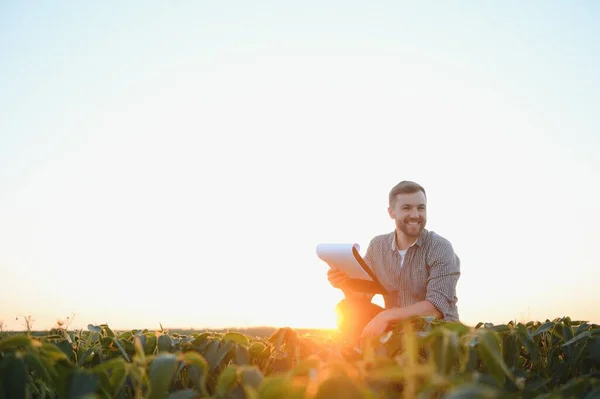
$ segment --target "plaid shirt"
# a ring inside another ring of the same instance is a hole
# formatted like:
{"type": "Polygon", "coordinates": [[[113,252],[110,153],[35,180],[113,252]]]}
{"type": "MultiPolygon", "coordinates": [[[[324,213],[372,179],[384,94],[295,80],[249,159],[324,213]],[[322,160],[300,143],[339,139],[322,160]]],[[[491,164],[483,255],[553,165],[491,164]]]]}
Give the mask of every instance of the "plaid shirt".
{"type": "MultiPolygon", "coordinates": [[[[397,307],[405,307],[418,302],[426,300],[432,303],[443,315],[443,319],[447,321],[459,321],[457,305],[456,287],[460,274],[460,261],[449,241],[434,232],[424,229],[416,242],[407,250],[402,267],[401,258],[396,245],[395,232],[377,236],[371,240],[365,255],[364,259],[389,294],[384,296],[386,308],[397,307]]],[[[374,294],[366,294],[370,300],[374,294]]]]}

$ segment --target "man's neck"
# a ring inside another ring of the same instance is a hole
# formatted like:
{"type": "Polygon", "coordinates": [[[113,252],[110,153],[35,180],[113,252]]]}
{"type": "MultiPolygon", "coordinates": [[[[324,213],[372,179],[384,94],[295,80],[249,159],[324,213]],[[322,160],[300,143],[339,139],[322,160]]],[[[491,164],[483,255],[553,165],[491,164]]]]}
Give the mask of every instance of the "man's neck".
{"type": "Polygon", "coordinates": [[[400,231],[396,230],[395,234],[396,242],[396,246],[398,250],[405,250],[409,248],[411,246],[418,240],[418,236],[416,237],[409,237],[400,231]]]}

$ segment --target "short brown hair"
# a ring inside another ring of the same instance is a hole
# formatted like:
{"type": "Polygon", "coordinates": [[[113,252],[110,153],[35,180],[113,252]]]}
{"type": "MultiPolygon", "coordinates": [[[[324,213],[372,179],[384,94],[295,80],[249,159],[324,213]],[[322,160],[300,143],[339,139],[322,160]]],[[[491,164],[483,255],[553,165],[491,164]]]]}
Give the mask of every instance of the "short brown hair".
{"type": "Polygon", "coordinates": [[[399,194],[408,194],[415,193],[419,191],[423,192],[426,198],[426,193],[424,188],[416,182],[410,181],[402,181],[392,188],[389,194],[389,204],[391,207],[395,203],[396,195],[399,194]]]}

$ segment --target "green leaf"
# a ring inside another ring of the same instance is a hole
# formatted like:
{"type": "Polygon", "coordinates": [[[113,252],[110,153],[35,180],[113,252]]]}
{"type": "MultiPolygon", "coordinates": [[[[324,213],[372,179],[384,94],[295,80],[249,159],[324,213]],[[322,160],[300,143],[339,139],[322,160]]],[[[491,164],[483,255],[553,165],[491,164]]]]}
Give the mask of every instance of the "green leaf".
{"type": "Polygon", "coordinates": [[[110,351],[114,341],[113,340],[111,337],[103,337],[100,339],[101,345],[102,347],[108,351],[110,351]]]}
{"type": "Polygon", "coordinates": [[[537,363],[538,355],[538,350],[532,338],[527,329],[523,324],[519,323],[517,326],[517,331],[516,333],[518,338],[521,343],[525,348],[529,354],[531,358],[533,363],[537,363]]]}
{"type": "Polygon", "coordinates": [[[21,356],[18,356],[13,353],[6,354],[0,363],[0,374],[2,383],[0,395],[7,399],[18,398],[28,398],[29,394],[27,384],[27,374],[28,374],[24,360],[21,356]]]}
{"type": "Polygon", "coordinates": [[[250,355],[254,358],[258,358],[265,349],[266,345],[261,342],[255,342],[250,345],[249,350],[250,355]]]}
{"type": "Polygon", "coordinates": [[[574,334],[576,336],[583,332],[588,330],[591,326],[586,322],[582,322],[577,328],[574,334]]]}
{"type": "Polygon", "coordinates": [[[164,352],[170,352],[170,351],[172,347],[172,340],[170,336],[165,334],[158,336],[158,351],[159,353],[164,352]]]}
{"type": "Polygon", "coordinates": [[[235,348],[235,362],[239,365],[245,365],[249,364],[250,360],[250,357],[249,352],[247,348],[236,343],[235,348]]]}
{"type": "Polygon", "coordinates": [[[77,352],[79,352],[77,362],[78,366],[82,366],[84,365],[86,361],[93,352],[94,351],[94,347],[90,347],[86,351],[84,347],[80,347],[77,352]]]}
{"type": "Polygon", "coordinates": [[[463,352],[461,359],[461,370],[468,373],[476,372],[478,369],[479,357],[478,357],[476,348],[469,346],[465,346],[463,352]]]}
{"type": "Polygon", "coordinates": [[[502,325],[498,325],[490,327],[487,328],[487,330],[498,333],[504,333],[510,331],[511,329],[508,325],[504,324],[502,325]]]}
{"type": "Polygon", "coordinates": [[[145,340],[145,336],[135,335],[133,339],[134,339],[135,356],[136,360],[137,361],[142,362],[140,363],[145,364],[145,360],[146,358],[142,341],[145,340]]]}
{"type": "Polygon", "coordinates": [[[204,341],[208,340],[211,335],[212,334],[208,332],[204,332],[197,335],[192,343],[192,345],[196,346],[200,346],[204,341]]]}
{"type": "Polygon", "coordinates": [[[499,338],[496,333],[489,331],[481,330],[482,332],[478,334],[479,341],[477,345],[478,352],[481,358],[493,377],[500,385],[504,384],[506,375],[512,379],[512,374],[506,365],[501,355],[499,338]]]}
{"type": "Polygon", "coordinates": [[[600,336],[600,329],[596,329],[594,330],[588,330],[581,333],[565,343],[561,346],[567,346],[572,344],[582,339],[584,339],[591,338],[596,336],[600,336]]]}
{"type": "Polygon", "coordinates": [[[145,342],[142,342],[145,354],[148,355],[153,355],[157,345],[157,338],[155,334],[153,333],[146,333],[141,336],[142,339],[145,338],[145,342]]]}
{"type": "Polygon", "coordinates": [[[544,392],[548,391],[547,386],[553,380],[550,378],[543,378],[538,376],[536,377],[528,378],[525,383],[524,390],[527,392],[544,392]]]}
{"type": "Polygon", "coordinates": [[[134,353],[135,355],[135,345],[133,341],[134,340],[126,340],[118,339],[118,340],[125,350],[128,355],[133,356],[134,353]]]}
{"type": "Polygon", "coordinates": [[[120,341],[116,338],[112,338],[114,342],[121,352],[121,353],[126,360],[127,362],[131,362],[131,361],[128,355],[120,341]]]}
{"type": "Polygon", "coordinates": [[[600,399],[600,387],[598,387],[587,393],[587,395],[583,398],[586,399],[600,399]]]}
{"type": "Polygon", "coordinates": [[[52,367],[56,377],[53,377],[52,388],[53,391],[56,391],[56,398],[67,398],[69,389],[70,378],[71,374],[75,371],[71,365],[64,361],[56,362],[53,365],[49,365],[46,361],[45,363],[47,368],[52,367]]]}
{"type": "Polygon", "coordinates": [[[67,357],[73,361],[75,360],[75,353],[71,344],[67,340],[63,340],[57,343],[54,343],[67,357]]]}
{"type": "Polygon", "coordinates": [[[449,330],[456,333],[460,336],[462,336],[466,334],[472,330],[472,328],[460,322],[442,322],[444,323],[437,328],[449,330]]]}
{"type": "Polygon", "coordinates": [[[238,344],[243,346],[248,347],[249,343],[249,338],[246,336],[240,333],[234,332],[229,332],[225,334],[224,335],[222,339],[223,342],[227,342],[231,341],[238,344]]]}
{"type": "Polygon", "coordinates": [[[194,399],[202,397],[196,391],[189,389],[182,389],[184,390],[179,390],[172,393],[168,396],[168,399],[194,399]]]}
{"type": "MultiPolygon", "coordinates": [[[[596,365],[600,365],[600,337],[594,337],[588,341],[588,345],[587,346],[589,353],[589,357],[596,365]]],[[[598,367],[595,369],[598,370],[598,367]]]]}
{"type": "Polygon", "coordinates": [[[89,336],[90,343],[91,342],[96,342],[96,341],[100,342],[102,337],[101,334],[94,332],[92,332],[89,336]]]}
{"type": "Polygon", "coordinates": [[[228,354],[235,344],[232,342],[227,342],[222,344],[214,354],[209,357],[208,352],[206,355],[206,359],[210,366],[211,371],[216,369],[225,358],[228,354]]]}
{"type": "MultiPolygon", "coordinates": [[[[559,338],[559,342],[554,345],[561,345],[567,342],[573,338],[573,331],[571,327],[565,324],[557,324],[553,331],[553,335],[559,338]]],[[[565,360],[572,360],[574,353],[574,347],[572,346],[561,347],[565,354],[565,360]]]]}
{"type": "Polygon", "coordinates": [[[128,365],[122,361],[114,364],[116,365],[111,369],[111,371],[109,378],[109,382],[111,391],[111,397],[118,397],[119,393],[122,389],[127,377],[128,373],[128,365]]]}
{"type": "Polygon", "coordinates": [[[203,353],[204,358],[207,360],[211,369],[213,368],[212,364],[213,360],[212,359],[216,358],[217,353],[220,345],[220,340],[216,339],[212,339],[208,345],[203,353]]]}
{"type": "Polygon", "coordinates": [[[190,377],[195,385],[197,390],[204,396],[208,396],[208,392],[206,386],[206,382],[208,374],[209,366],[206,360],[199,354],[196,352],[191,351],[180,354],[180,360],[188,365],[188,370],[190,377]]]}
{"type": "Polygon", "coordinates": [[[445,329],[434,329],[426,339],[426,341],[431,349],[435,365],[439,373],[446,374],[450,372],[453,366],[458,363],[460,352],[459,353],[460,341],[458,334],[452,331],[445,329]]]}
{"type": "Polygon", "coordinates": [[[564,341],[566,341],[572,338],[573,334],[572,333],[572,329],[564,324],[558,322],[552,332],[553,336],[558,338],[564,341]],[[566,339],[565,336],[570,334],[570,338],[566,339]]]}
{"type": "Polygon", "coordinates": [[[590,378],[577,377],[570,380],[564,385],[560,387],[559,391],[563,397],[571,398],[572,397],[581,398],[589,386],[591,381],[596,379],[590,378]]]}
{"type": "Polygon", "coordinates": [[[585,367],[585,362],[581,362],[582,355],[589,352],[587,351],[588,341],[581,341],[573,345],[568,347],[574,347],[572,355],[568,360],[569,365],[574,369],[572,373],[577,374],[575,370],[581,370],[582,367],[585,367]]]}
{"type": "Polygon", "coordinates": [[[119,357],[116,357],[109,360],[99,364],[92,368],[92,371],[97,373],[98,372],[107,372],[111,370],[115,370],[122,369],[126,368],[126,364],[124,359],[119,357]]]}
{"type": "Polygon", "coordinates": [[[149,375],[151,391],[149,398],[152,399],[157,399],[164,398],[170,387],[172,381],[178,368],[179,363],[177,358],[174,354],[164,353],[154,358],[150,366],[149,375]]]}
{"type": "Polygon", "coordinates": [[[27,348],[32,346],[32,339],[25,335],[14,335],[7,338],[0,340],[0,352],[6,352],[20,348],[27,348]]]}
{"type": "Polygon", "coordinates": [[[231,365],[222,371],[217,378],[217,382],[215,390],[216,397],[226,397],[231,390],[235,385],[237,381],[237,366],[231,365]]]}
{"type": "Polygon", "coordinates": [[[122,357],[116,357],[98,365],[91,370],[100,377],[100,388],[110,397],[116,398],[120,396],[121,393],[130,370],[129,365],[122,357]]]}
{"type": "Polygon", "coordinates": [[[102,333],[102,329],[101,327],[92,325],[93,324],[87,324],[89,325],[87,327],[89,331],[100,334],[102,333]]]}
{"type": "Polygon", "coordinates": [[[388,382],[401,383],[405,378],[407,374],[407,369],[400,367],[396,364],[391,365],[377,366],[378,367],[370,371],[369,375],[369,379],[373,381],[384,382],[388,382]]]}
{"type": "Polygon", "coordinates": [[[519,361],[520,353],[520,346],[517,337],[516,333],[514,330],[507,334],[503,337],[502,346],[502,351],[503,359],[507,366],[511,369],[517,367],[519,361]]]}
{"type": "Polygon", "coordinates": [[[51,378],[51,372],[53,371],[53,367],[49,371],[39,357],[37,353],[28,352],[25,356],[26,363],[29,367],[29,369],[34,371],[37,375],[41,379],[46,382],[50,382],[51,378]]]}
{"type": "Polygon", "coordinates": [[[240,366],[238,369],[238,374],[240,377],[242,383],[245,387],[249,386],[257,390],[264,378],[262,373],[258,367],[254,366],[240,366]]]}
{"type": "Polygon", "coordinates": [[[553,322],[548,321],[541,325],[532,335],[534,337],[552,329],[555,325],[555,323],[553,322]]]}
{"type": "Polygon", "coordinates": [[[118,398],[123,399],[124,391],[119,392],[116,397],[112,392],[110,381],[107,373],[102,372],[100,373],[95,373],[98,377],[99,381],[99,386],[96,394],[90,397],[90,399],[109,398],[118,398]]]}
{"type": "Polygon", "coordinates": [[[466,384],[460,386],[444,395],[444,399],[490,399],[501,398],[501,392],[491,387],[485,385],[479,384],[466,384]]]}
{"type": "Polygon", "coordinates": [[[107,324],[101,324],[100,326],[105,333],[107,337],[114,338],[115,336],[114,332],[109,328],[107,324]]]}
{"type": "Polygon", "coordinates": [[[44,343],[40,349],[40,354],[46,357],[53,362],[59,361],[61,360],[65,360],[69,361],[69,359],[65,353],[55,345],[51,343],[44,343]]]}
{"type": "Polygon", "coordinates": [[[363,399],[363,393],[347,375],[342,374],[340,375],[335,375],[321,383],[319,386],[315,399],[347,398],[348,399],[363,399]]]}
{"type": "Polygon", "coordinates": [[[91,394],[95,393],[99,386],[100,381],[98,375],[91,373],[87,371],[83,370],[84,371],[77,371],[72,374],[69,379],[68,398],[81,398],[91,394]]]}
{"type": "Polygon", "coordinates": [[[285,334],[285,329],[281,328],[278,328],[268,339],[268,341],[276,345],[277,348],[282,345],[285,334]]]}
{"type": "MultiPolygon", "coordinates": [[[[258,391],[260,399],[278,399],[282,398],[291,399],[300,399],[305,397],[304,393],[305,387],[297,384],[293,384],[285,375],[277,374],[264,378],[260,385],[258,391]]],[[[342,397],[334,395],[330,398],[342,397]]]]}

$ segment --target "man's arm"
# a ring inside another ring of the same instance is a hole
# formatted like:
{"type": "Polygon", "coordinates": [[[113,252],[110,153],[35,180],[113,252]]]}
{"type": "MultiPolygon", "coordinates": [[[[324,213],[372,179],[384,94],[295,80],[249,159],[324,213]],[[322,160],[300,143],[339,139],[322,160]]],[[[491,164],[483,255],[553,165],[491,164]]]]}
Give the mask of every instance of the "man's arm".
{"type": "Polygon", "coordinates": [[[401,308],[397,307],[391,308],[385,311],[388,323],[399,321],[415,316],[433,316],[437,318],[443,318],[443,314],[428,300],[426,300],[401,308]]]}
{"type": "Polygon", "coordinates": [[[441,312],[428,300],[423,301],[402,308],[396,307],[385,310],[379,313],[366,325],[361,334],[361,336],[375,335],[376,336],[384,333],[388,329],[389,324],[407,319],[413,316],[428,316],[432,315],[440,319],[441,312]]]}
{"type": "Polygon", "coordinates": [[[353,288],[357,282],[356,280],[351,280],[346,273],[340,270],[330,268],[328,271],[328,279],[330,283],[334,288],[338,288],[342,290],[346,298],[352,300],[371,301],[375,293],[370,293],[359,290],[353,288]]]}
{"type": "MultiPolygon", "coordinates": [[[[337,279],[334,285],[331,278],[329,279],[333,286],[342,290],[346,298],[350,300],[358,300],[371,302],[376,292],[363,292],[352,287],[361,287],[361,281],[356,281],[352,285],[346,275],[344,273],[344,278],[337,279]]],[[[372,239],[369,244],[366,252],[363,258],[366,264],[373,273],[375,272],[374,265],[374,239],[372,239]]],[[[362,284],[363,288],[369,284],[362,284]]]]}
{"type": "Polygon", "coordinates": [[[442,239],[433,245],[429,254],[427,261],[430,266],[429,275],[427,286],[426,301],[430,302],[441,314],[438,318],[440,318],[448,320],[449,312],[456,302],[456,288],[458,280],[460,276],[460,261],[455,253],[451,244],[448,240],[442,239]]]}
{"type": "Polygon", "coordinates": [[[346,298],[350,300],[359,300],[364,301],[371,302],[373,297],[376,294],[372,293],[360,292],[354,290],[347,284],[346,284],[342,287],[342,291],[343,291],[346,298]]]}
{"type": "Polygon", "coordinates": [[[385,310],[377,315],[365,328],[362,335],[368,335],[372,334],[377,335],[383,333],[390,323],[397,322],[415,316],[434,316],[439,319],[446,319],[450,310],[456,299],[456,287],[458,279],[460,276],[460,263],[458,258],[455,254],[449,241],[442,240],[433,246],[427,260],[430,266],[430,272],[427,285],[427,291],[425,300],[402,308],[397,307],[385,310]]]}

